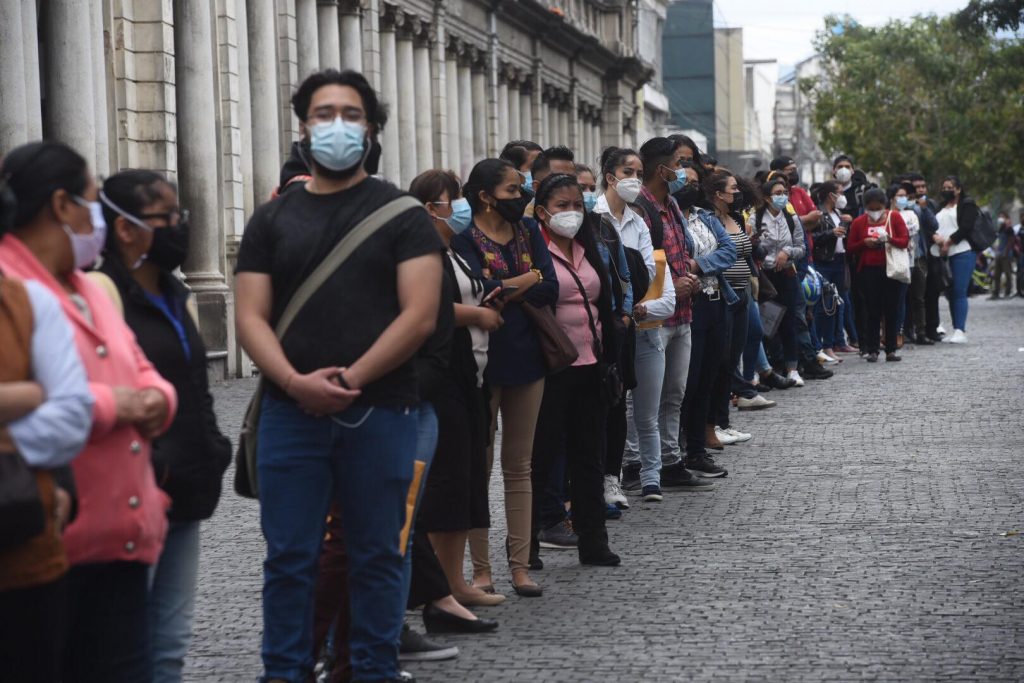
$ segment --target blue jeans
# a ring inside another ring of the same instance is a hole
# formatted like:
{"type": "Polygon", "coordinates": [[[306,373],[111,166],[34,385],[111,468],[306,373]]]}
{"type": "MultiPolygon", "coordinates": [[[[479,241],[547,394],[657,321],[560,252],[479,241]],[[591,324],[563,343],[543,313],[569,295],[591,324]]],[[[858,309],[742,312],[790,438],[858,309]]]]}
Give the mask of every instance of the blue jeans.
{"type": "Polygon", "coordinates": [[[967,295],[975,265],[976,257],[972,249],[948,258],[952,274],[953,281],[949,297],[949,305],[954,328],[966,332],[966,323],[968,312],[968,299],[967,295]]]}
{"type": "Polygon", "coordinates": [[[314,603],[314,586],[329,504],[333,496],[341,507],[349,565],[352,627],[350,640],[354,678],[369,680],[392,679],[398,675],[398,643],[404,615],[404,562],[400,539],[406,516],[406,500],[413,476],[418,427],[418,410],[355,406],[334,416],[315,418],[303,412],[296,404],[266,395],[263,401],[259,431],[258,472],[260,487],[261,526],[267,545],[263,590],[264,628],[262,652],[266,680],[277,678],[298,683],[306,680],[313,668],[312,626],[314,603]]]}
{"type": "Polygon", "coordinates": [[[820,337],[822,346],[828,350],[844,344],[843,325],[845,314],[843,303],[848,296],[845,286],[845,261],[840,254],[833,262],[815,264],[818,273],[828,282],[836,286],[840,299],[836,303],[837,307],[830,316],[826,313],[823,305],[824,295],[814,309],[815,327],[820,337]]]}
{"type": "Polygon", "coordinates": [[[200,548],[200,521],[171,521],[163,549],[157,563],[149,568],[149,596],[148,607],[152,642],[153,674],[153,683],[172,683],[181,681],[184,662],[192,636],[192,625],[198,572],[200,548]]]}
{"type": "Polygon", "coordinates": [[[415,452],[416,468],[420,470],[414,509],[410,518],[405,519],[408,526],[406,547],[404,554],[403,597],[402,604],[406,605],[408,600],[413,569],[411,548],[415,526],[415,521],[424,486],[437,448],[438,436],[438,419],[435,411],[430,403],[424,402],[419,405],[417,416],[417,439],[415,452]]]}
{"type": "Polygon", "coordinates": [[[662,462],[661,439],[659,428],[659,412],[666,367],[665,342],[660,328],[637,330],[635,365],[637,385],[630,393],[629,413],[627,423],[627,445],[623,459],[626,464],[641,463],[640,473],[641,485],[659,485],[662,462]]]}
{"type": "Polygon", "coordinates": [[[688,377],[692,344],[691,325],[684,323],[673,327],[662,327],[660,331],[665,353],[665,370],[659,409],[659,423],[662,466],[675,465],[683,459],[679,438],[682,406],[688,377]]]}

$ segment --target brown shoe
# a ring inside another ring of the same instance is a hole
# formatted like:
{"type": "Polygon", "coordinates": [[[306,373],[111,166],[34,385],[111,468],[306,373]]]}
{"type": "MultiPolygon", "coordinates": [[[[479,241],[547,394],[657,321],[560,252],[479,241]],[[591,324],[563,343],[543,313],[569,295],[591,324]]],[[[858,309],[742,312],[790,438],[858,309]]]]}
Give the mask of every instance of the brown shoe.
{"type": "Polygon", "coordinates": [[[714,425],[706,425],[706,440],[705,447],[709,449],[718,450],[724,450],[724,446],[716,435],[714,425]]]}

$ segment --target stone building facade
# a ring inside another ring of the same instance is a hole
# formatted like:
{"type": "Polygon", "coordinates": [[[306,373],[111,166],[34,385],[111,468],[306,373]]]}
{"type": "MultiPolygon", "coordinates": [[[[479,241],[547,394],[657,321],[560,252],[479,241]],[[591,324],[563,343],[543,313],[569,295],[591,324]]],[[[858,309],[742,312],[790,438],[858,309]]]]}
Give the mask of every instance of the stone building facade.
{"type": "Polygon", "coordinates": [[[666,106],[660,92],[660,28],[667,2],[661,0],[133,0],[0,0],[0,152],[41,137],[65,141],[85,156],[99,177],[128,167],[159,169],[178,182],[182,206],[191,209],[194,242],[183,272],[199,303],[201,329],[217,375],[244,373],[246,364],[234,340],[231,263],[248,216],[274,190],[282,163],[300,129],[288,101],[303,76],[324,67],[361,69],[390,107],[390,120],[382,135],[381,174],[404,188],[418,172],[434,167],[453,168],[465,177],[475,160],[496,154],[508,139],[527,137],[543,145],[566,144],[591,165],[606,144],[636,144],[661,131],[666,106]]]}

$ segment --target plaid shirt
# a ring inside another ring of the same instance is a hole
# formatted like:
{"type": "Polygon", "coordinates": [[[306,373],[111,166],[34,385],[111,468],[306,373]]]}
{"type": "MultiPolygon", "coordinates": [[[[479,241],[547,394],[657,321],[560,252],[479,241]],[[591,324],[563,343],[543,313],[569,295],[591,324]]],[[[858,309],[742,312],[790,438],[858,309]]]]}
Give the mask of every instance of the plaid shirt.
{"type": "MultiPolygon", "coordinates": [[[[670,194],[667,198],[668,208],[662,205],[645,185],[641,189],[641,194],[654,206],[658,209],[664,231],[662,248],[665,252],[667,263],[671,269],[673,281],[679,278],[682,274],[687,272],[687,261],[688,255],[685,242],[685,235],[681,213],[675,200],[670,194]]],[[[673,327],[692,322],[692,309],[690,297],[677,297],[675,313],[663,322],[664,327],[673,327]]]]}

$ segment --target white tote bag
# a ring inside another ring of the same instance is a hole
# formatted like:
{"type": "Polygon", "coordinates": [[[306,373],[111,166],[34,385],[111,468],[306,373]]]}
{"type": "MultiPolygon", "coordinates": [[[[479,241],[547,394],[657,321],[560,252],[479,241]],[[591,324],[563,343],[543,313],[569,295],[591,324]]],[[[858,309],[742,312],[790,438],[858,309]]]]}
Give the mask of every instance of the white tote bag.
{"type": "MultiPolygon", "coordinates": [[[[911,281],[911,266],[909,253],[907,249],[893,246],[890,241],[886,241],[885,245],[886,257],[886,277],[908,285],[911,281]]],[[[892,211],[888,211],[885,229],[887,234],[891,239],[890,223],[892,211]]]]}

